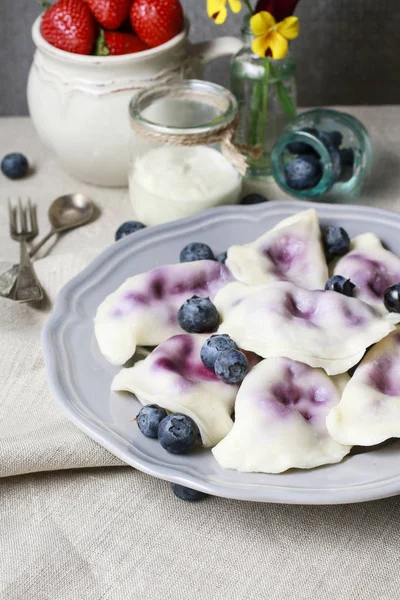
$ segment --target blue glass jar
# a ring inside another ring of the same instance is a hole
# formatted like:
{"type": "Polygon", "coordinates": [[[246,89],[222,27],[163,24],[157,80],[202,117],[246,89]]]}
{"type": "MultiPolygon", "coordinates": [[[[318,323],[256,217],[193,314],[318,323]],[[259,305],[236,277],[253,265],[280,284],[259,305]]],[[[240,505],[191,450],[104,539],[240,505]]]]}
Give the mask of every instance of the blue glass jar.
{"type": "Polygon", "coordinates": [[[313,199],[329,202],[348,202],[360,193],[367,172],[371,164],[372,152],[370,137],[364,125],[351,115],[330,109],[315,109],[303,113],[298,116],[285,127],[271,154],[271,164],[273,176],[280,187],[289,194],[300,199],[313,199]],[[310,161],[318,166],[318,172],[313,181],[300,183],[296,189],[290,183],[288,172],[293,165],[292,161],[304,158],[304,155],[313,156],[318,159],[316,164],[314,159],[310,161]]]}

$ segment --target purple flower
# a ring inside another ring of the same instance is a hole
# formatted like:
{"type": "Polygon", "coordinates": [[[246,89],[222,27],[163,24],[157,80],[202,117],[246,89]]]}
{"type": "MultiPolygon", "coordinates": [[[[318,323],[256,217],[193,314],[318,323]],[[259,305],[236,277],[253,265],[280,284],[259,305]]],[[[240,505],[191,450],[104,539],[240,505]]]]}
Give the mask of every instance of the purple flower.
{"type": "Polygon", "coordinates": [[[279,22],[293,14],[299,1],[300,0],[258,0],[255,10],[255,14],[261,11],[266,11],[273,15],[276,21],[279,22]]]}

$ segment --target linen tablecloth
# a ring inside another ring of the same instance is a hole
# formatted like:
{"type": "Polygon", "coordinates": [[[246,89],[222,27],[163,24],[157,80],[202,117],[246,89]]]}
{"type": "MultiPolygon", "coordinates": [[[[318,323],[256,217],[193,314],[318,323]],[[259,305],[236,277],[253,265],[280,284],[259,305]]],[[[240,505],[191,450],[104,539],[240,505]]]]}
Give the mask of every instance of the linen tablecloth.
{"type": "MultiPolygon", "coordinates": [[[[70,233],[51,246],[51,252],[36,262],[37,271],[49,297],[42,310],[0,299],[0,579],[0,599],[8,600],[115,600],[137,598],[141,600],[278,600],[282,599],[305,600],[392,600],[400,597],[399,523],[400,497],[356,505],[314,507],[256,504],[213,498],[193,505],[174,498],[167,484],[126,466],[74,427],[55,403],[48,389],[39,336],[57,290],[112,241],[116,227],[132,215],[126,190],[107,190],[79,184],[63,172],[35,137],[28,119],[1,119],[0,124],[0,156],[12,150],[24,151],[34,164],[35,174],[22,182],[11,182],[0,176],[0,260],[18,261],[18,245],[8,239],[6,198],[29,197],[39,206],[41,234],[48,228],[46,210],[52,199],[69,191],[83,191],[91,196],[101,212],[94,223],[70,233]]],[[[367,124],[374,142],[375,160],[373,172],[361,203],[399,210],[400,164],[400,107],[362,107],[349,110],[367,124]]],[[[267,191],[270,197],[283,197],[272,186],[267,191]]]]}

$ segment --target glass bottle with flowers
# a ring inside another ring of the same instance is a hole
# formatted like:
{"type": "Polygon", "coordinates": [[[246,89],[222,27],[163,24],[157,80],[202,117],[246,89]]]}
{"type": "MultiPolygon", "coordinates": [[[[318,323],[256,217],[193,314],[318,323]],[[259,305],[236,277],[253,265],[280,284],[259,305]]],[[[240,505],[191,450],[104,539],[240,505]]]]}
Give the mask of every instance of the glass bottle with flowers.
{"type": "Polygon", "coordinates": [[[231,69],[231,88],[239,103],[239,124],[236,141],[243,149],[249,165],[248,174],[252,176],[267,176],[271,174],[270,161],[270,154],[285,125],[296,116],[296,103],[295,64],[289,51],[289,41],[295,39],[299,33],[299,19],[292,15],[299,0],[259,0],[253,9],[250,0],[207,0],[207,13],[218,25],[226,20],[229,6],[233,13],[239,13],[243,3],[248,9],[242,29],[243,47],[233,59],[231,69]]]}

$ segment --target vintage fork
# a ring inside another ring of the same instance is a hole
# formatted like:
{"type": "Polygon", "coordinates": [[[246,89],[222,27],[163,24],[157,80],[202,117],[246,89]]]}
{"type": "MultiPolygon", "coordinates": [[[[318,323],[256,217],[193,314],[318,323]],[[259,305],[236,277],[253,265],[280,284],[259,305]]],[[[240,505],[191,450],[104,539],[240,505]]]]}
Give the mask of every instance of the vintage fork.
{"type": "Polygon", "coordinates": [[[20,242],[20,259],[19,272],[14,286],[11,292],[10,297],[15,300],[21,302],[40,301],[43,297],[43,290],[35,273],[33,265],[30,259],[26,242],[31,240],[38,234],[38,228],[36,216],[36,212],[29,199],[26,206],[22,206],[21,200],[19,198],[16,209],[8,200],[10,227],[10,234],[13,239],[20,242]]]}

